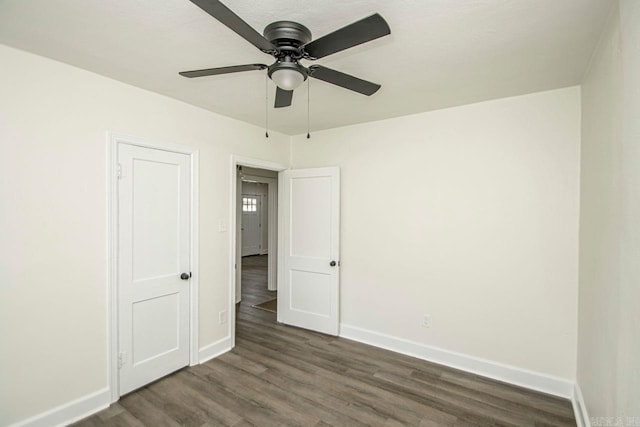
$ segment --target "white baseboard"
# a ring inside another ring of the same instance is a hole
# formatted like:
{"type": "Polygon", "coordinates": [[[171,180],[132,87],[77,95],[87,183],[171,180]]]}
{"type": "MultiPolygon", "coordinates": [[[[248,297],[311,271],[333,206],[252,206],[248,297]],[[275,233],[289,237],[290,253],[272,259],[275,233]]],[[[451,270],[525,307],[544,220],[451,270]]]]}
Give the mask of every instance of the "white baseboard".
{"type": "Polygon", "coordinates": [[[584,399],[579,384],[576,383],[574,387],[572,398],[572,404],[577,424],[577,427],[591,427],[590,419],[588,415],[584,399]]]}
{"type": "Polygon", "coordinates": [[[231,350],[232,348],[232,341],[230,335],[220,340],[201,348],[199,351],[199,363],[204,363],[214,358],[231,350]]]}
{"type": "MultiPolygon", "coordinates": [[[[345,324],[340,324],[340,336],[349,339],[422,359],[527,388],[570,399],[572,403],[578,427],[591,427],[583,397],[579,386],[568,380],[454,352],[345,324]]],[[[64,426],[89,416],[110,406],[110,390],[105,388],[12,425],[9,427],[41,427],[64,426]]],[[[199,362],[204,363],[232,349],[232,340],[229,336],[199,349],[199,362]]]]}
{"type": "Polygon", "coordinates": [[[106,408],[110,405],[110,391],[107,387],[95,392],[59,406],[37,415],[11,425],[10,427],[41,427],[64,426],[89,416],[106,408]]]}
{"type": "Polygon", "coordinates": [[[574,383],[569,380],[531,371],[524,369],[439,348],[345,324],[340,324],[340,336],[349,339],[425,360],[465,371],[482,376],[569,399],[574,395],[574,383]]]}
{"type": "MultiPolygon", "coordinates": [[[[72,423],[89,416],[110,406],[111,393],[108,387],[100,390],[24,420],[10,425],[9,427],[41,427],[64,426],[72,423]]],[[[231,350],[231,337],[226,337],[218,341],[204,347],[199,350],[199,363],[203,363],[224,353],[231,350]]]]}

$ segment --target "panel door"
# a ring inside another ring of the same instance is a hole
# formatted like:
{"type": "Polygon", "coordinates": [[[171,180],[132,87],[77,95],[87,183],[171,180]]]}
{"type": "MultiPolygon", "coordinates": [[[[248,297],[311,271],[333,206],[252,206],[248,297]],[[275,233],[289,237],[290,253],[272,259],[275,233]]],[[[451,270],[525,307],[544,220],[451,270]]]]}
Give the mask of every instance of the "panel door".
{"type": "Polygon", "coordinates": [[[339,319],[339,246],[340,178],[339,169],[335,167],[292,170],[281,172],[279,176],[281,192],[279,211],[280,215],[280,226],[283,231],[281,244],[283,255],[279,270],[278,321],[283,323],[334,335],[338,335],[339,319]]]}
{"type": "Polygon", "coordinates": [[[252,255],[256,255],[260,254],[261,250],[262,235],[261,230],[261,196],[253,194],[242,194],[242,223],[241,227],[242,239],[242,256],[252,255]]]}
{"type": "Polygon", "coordinates": [[[118,148],[118,160],[122,173],[119,182],[118,208],[119,244],[118,264],[119,268],[118,295],[120,387],[119,391],[121,395],[133,390],[189,364],[190,296],[189,275],[190,259],[190,156],[183,154],[122,144],[118,148]]]}

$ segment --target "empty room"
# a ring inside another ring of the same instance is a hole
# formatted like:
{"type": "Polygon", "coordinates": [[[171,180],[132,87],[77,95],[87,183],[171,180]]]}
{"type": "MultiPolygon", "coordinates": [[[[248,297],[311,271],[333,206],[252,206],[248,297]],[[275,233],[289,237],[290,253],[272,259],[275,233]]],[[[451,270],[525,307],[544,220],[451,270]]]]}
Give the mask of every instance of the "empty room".
{"type": "Polygon", "coordinates": [[[0,0],[0,427],[101,426],[578,426],[640,426],[640,0],[161,0],[0,0]]]}

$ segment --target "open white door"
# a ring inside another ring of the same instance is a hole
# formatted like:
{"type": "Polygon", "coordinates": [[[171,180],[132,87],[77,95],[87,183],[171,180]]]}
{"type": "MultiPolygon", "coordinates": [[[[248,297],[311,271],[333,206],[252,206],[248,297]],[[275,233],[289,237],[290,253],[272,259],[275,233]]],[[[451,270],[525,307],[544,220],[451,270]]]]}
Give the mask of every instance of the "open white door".
{"type": "Polygon", "coordinates": [[[123,144],[119,144],[118,159],[121,170],[118,188],[118,215],[119,237],[118,276],[119,381],[119,394],[124,394],[189,364],[190,300],[190,155],[123,144]]]}
{"type": "Polygon", "coordinates": [[[337,336],[339,329],[339,244],[340,176],[338,167],[289,170],[279,173],[279,216],[281,260],[278,272],[278,321],[283,323],[337,336]]]}

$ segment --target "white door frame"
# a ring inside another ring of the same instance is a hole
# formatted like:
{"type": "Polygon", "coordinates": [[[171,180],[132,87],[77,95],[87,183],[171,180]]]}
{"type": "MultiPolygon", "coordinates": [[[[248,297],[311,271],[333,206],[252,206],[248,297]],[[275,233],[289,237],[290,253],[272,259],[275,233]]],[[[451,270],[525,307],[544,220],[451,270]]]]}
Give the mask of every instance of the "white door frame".
{"type": "Polygon", "coordinates": [[[268,229],[268,253],[275,255],[271,258],[269,258],[268,275],[267,285],[269,291],[277,291],[277,256],[276,252],[277,244],[277,204],[278,206],[277,189],[278,182],[277,178],[270,178],[253,175],[243,175],[247,179],[268,185],[267,196],[268,205],[267,210],[268,221],[267,225],[268,229]]]}
{"type": "Polygon", "coordinates": [[[107,361],[108,382],[110,391],[111,404],[119,400],[118,334],[118,221],[118,144],[124,144],[190,155],[191,177],[191,202],[190,237],[191,241],[190,250],[190,270],[193,274],[190,280],[190,367],[199,363],[198,355],[199,349],[198,337],[199,333],[198,320],[199,238],[199,169],[199,151],[192,147],[170,143],[152,141],[139,137],[107,132],[108,160],[107,175],[108,189],[108,272],[107,346],[108,350],[107,361]]]}
{"type": "MultiPolygon", "coordinates": [[[[230,239],[229,272],[229,323],[230,327],[229,331],[231,340],[231,348],[235,347],[236,297],[236,234],[237,176],[237,167],[242,166],[268,170],[279,172],[288,169],[288,166],[283,164],[240,156],[231,155],[230,174],[230,183],[231,189],[230,194],[229,241],[230,239]]],[[[278,240],[269,236],[269,253],[272,254],[276,252],[275,246],[278,240]]],[[[277,203],[271,203],[271,199],[269,199],[269,222],[278,215],[271,213],[272,205],[277,208],[277,203]]],[[[270,256],[269,261],[269,271],[277,272],[277,265],[271,265],[271,260],[277,257],[270,256]]],[[[269,185],[269,197],[271,197],[271,185],[269,185]]]]}

